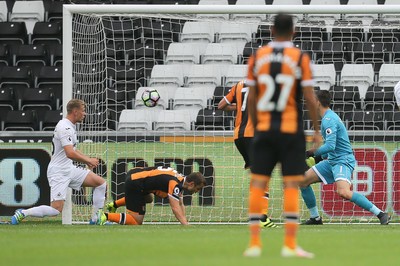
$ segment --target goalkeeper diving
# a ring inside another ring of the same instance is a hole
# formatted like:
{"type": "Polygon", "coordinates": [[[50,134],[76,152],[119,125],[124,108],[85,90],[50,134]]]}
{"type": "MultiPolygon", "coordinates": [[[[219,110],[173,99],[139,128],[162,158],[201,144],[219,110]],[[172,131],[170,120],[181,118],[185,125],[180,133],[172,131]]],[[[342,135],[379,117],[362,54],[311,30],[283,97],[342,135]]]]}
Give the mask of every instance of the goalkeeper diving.
{"type": "Polygon", "coordinates": [[[329,108],[331,101],[329,92],[324,90],[316,91],[318,109],[319,113],[322,118],[321,125],[321,133],[325,143],[317,149],[311,149],[306,152],[306,162],[310,169],[306,172],[304,181],[300,184],[301,194],[310,213],[310,218],[303,223],[306,225],[316,225],[323,224],[322,219],[319,214],[313,189],[310,185],[314,183],[322,182],[326,184],[336,183],[336,191],[339,196],[376,215],[382,225],[387,225],[391,218],[389,214],[381,210],[363,195],[357,192],[351,190],[351,178],[356,164],[356,160],[352,149],[347,131],[340,117],[333,111],[329,108]]]}

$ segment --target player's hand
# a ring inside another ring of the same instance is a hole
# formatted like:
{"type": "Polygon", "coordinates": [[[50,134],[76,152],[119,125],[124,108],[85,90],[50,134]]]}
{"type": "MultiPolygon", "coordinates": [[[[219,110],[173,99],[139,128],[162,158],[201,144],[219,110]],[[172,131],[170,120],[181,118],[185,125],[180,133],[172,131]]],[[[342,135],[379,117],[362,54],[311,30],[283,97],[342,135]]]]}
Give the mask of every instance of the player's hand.
{"type": "Polygon", "coordinates": [[[87,164],[90,169],[93,169],[97,167],[99,163],[99,160],[96,158],[89,158],[89,162],[88,160],[87,164]]]}
{"type": "Polygon", "coordinates": [[[311,168],[313,166],[316,164],[314,157],[309,157],[305,160],[307,165],[307,166],[311,168]]]}

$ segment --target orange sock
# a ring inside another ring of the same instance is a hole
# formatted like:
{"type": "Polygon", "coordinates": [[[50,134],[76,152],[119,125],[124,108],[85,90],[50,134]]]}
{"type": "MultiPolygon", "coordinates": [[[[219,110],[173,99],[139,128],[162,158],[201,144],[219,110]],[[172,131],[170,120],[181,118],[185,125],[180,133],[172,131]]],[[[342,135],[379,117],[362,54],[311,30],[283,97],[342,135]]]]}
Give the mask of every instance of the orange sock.
{"type": "Polygon", "coordinates": [[[107,220],[113,222],[118,223],[122,225],[138,225],[137,221],[134,218],[134,217],[128,214],[122,213],[109,213],[107,214],[108,218],[107,220]]]}
{"type": "Polygon", "coordinates": [[[252,185],[253,180],[257,180],[261,179],[266,180],[266,176],[260,175],[252,174],[251,179],[249,201],[249,223],[251,236],[250,241],[250,247],[255,246],[261,246],[260,232],[261,228],[259,223],[262,216],[263,203],[264,189],[257,186],[252,185]]]}
{"type": "Polygon", "coordinates": [[[114,201],[114,205],[117,205],[114,207],[119,207],[127,205],[126,204],[125,197],[124,197],[122,198],[121,198],[117,200],[114,201]]]}
{"type": "Polygon", "coordinates": [[[285,226],[285,230],[284,245],[292,249],[296,248],[297,243],[296,242],[298,228],[299,210],[299,192],[298,188],[288,187],[290,188],[284,188],[284,208],[285,226]]]}

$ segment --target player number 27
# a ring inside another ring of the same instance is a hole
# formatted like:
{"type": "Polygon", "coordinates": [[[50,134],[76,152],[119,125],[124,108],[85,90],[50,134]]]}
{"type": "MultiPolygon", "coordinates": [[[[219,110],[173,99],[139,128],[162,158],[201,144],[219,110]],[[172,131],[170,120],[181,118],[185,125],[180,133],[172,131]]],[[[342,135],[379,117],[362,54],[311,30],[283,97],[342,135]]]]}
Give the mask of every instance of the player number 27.
{"type": "Polygon", "coordinates": [[[291,75],[280,74],[276,75],[275,80],[269,75],[264,74],[258,76],[258,83],[266,86],[266,90],[258,102],[257,107],[258,111],[271,111],[275,110],[281,112],[285,109],[290,93],[292,87],[294,82],[294,77],[291,75]],[[278,99],[276,103],[271,101],[274,94],[276,88],[275,83],[283,85],[278,99]]]}

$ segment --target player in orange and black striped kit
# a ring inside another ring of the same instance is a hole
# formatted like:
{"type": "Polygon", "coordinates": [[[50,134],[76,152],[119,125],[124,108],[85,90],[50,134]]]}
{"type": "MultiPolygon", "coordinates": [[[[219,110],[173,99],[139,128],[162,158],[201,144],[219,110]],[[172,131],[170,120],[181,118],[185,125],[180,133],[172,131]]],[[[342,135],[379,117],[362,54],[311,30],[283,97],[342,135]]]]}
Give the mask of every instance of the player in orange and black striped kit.
{"type": "MultiPolygon", "coordinates": [[[[251,152],[250,149],[252,141],[254,134],[254,128],[250,118],[248,114],[247,101],[249,89],[245,82],[246,81],[241,81],[234,85],[230,90],[226,96],[220,101],[218,105],[218,109],[226,111],[236,111],[235,125],[234,132],[234,142],[238,150],[242,156],[245,162],[244,168],[247,169],[251,166],[250,160],[250,156],[251,152]]],[[[268,207],[269,193],[266,189],[263,200],[265,208],[263,208],[263,216],[260,221],[260,225],[263,227],[270,227],[275,228],[277,227],[273,221],[267,216],[268,207]]]]}
{"type": "Polygon", "coordinates": [[[275,19],[272,31],[275,39],[266,46],[259,48],[249,60],[247,83],[250,89],[248,99],[249,114],[255,128],[252,150],[252,159],[249,201],[250,245],[243,255],[250,257],[256,257],[261,255],[261,246],[259,220],[262,216],[264,189],[268,187],[272,172],[276,164],[280,161],[284,185],[283,192],[284,196],[283,213],[285,220],[285,231],[284,244],[281,255],[285,257],[295,257],[312,258],[314,255],[301,249],[296,242],[299,218],[299,182],[304,179],[305,159],[305,137],[303,129],[302,107],[301,100],[304,95],[315,130],[314,137],[314,144],[319,145],[321,138],[317,116],[316,100],[314,93],[310,57],[294,47],[291,41],[294,31],[293,19],[290,15],[278,14],[275,19]]]}
{"type": "Polygon", "coordinates": [[[179,222],[183,225],[188,224],[185,214],[185,209],[182,199],[183,188],[191,193],[198,193],[206,184],[204,176],[198,172],[192,173],[186,177],[180,174],[172,168],[152,167],[147,168],[134,168],[127,173],[127,178],[125,184],[125,197],[105,205],[110,212],[106,213],[100,211],[98,216],[99,220],[98,224],[102,225],[109,221],[118,223],[122,225],[142,225],[146,210],[145,205],[152,201],[152,194],[156,195],[162,198],[169,198],[169,202],[172,210],[179,222]],[[122,206],[126,206],[126,213],[115,213],[116,208],[122,206]]]}

